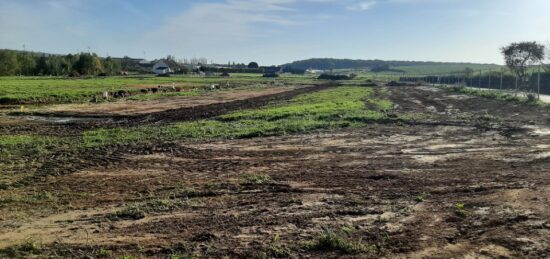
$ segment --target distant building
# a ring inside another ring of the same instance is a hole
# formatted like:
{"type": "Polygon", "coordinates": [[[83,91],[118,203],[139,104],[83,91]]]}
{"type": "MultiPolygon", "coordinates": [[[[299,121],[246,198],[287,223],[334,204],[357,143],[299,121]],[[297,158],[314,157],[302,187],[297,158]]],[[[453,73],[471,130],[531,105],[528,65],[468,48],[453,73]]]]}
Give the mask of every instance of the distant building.
{"type": "Polygon", "coordinates": [[[306,71],[307,74],[322,74],[326,72],[324,70],[308,69],[306,71]]]}
{"type": "Polygon", "coordinates": [[[152,72],[158,75],[162,75],[171,74],[177,72],[179,72],[181,69],[180,65],[176,62],[172,60],[167,59],[163,59],[154,63],[153,67],[152,68],[152,72]]]}

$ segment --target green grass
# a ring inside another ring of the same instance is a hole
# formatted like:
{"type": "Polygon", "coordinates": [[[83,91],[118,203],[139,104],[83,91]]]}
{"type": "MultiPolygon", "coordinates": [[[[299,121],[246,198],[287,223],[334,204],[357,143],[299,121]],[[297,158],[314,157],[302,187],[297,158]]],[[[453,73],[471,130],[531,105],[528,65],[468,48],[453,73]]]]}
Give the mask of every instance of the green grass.
{"type": "Polygon", "coordinates": [[[550,108],[550,104],[543,102],[535,100],[530,100],[526,97],[521,96],[517,96],[512,93],[498,90],[494,90],[486,89],[483,90],[466,87],[461,86],[457,86],[447,87],[443,86],[438,88],[448,91],[469,95],[498,100],[514,102],[520,104],[525,104],[536,105],[545,108],[550,108]]]}
{"type": "Polygon", "coordinates": [[[13,204],[37,205],[41,203],[55,203],[60,199],[53,193],[45,191],[41,192],[34,192],[27,194],[19,194],[7,195],[0,198],[0,207],[5,206],[13,206],[13,204]]]}
{"type": "Polygon", "coordinates": [[[454,205],[454,210],[455,214],[459,216],[464,217],[468,215],[468,213],[465,208],[465,204],[459,202],[454,205]]]}
{"type": "Polygon", "coordinates": [[[268,184],[274,181],[272,179],[269,175],[263,174],[248,174],[243,176],[244,181],[249,184],[262,185],[268,184]]]}
{"type": "Polygon", "coordinates": [[[313,240],[305,244],[306,249],[315,251],[330,252],[339,252],[345,254],[356,254],[372,252],[376,252],[376,246],[366,244],[360,241],[353,241],[346,238],[332,231],[325,231],[313,240]]]}
{"type": "Polygon", "coordinates": [[[142,141],[163,139],[164,140],[172,140],[188,138],[197,139],[222,138],[244,138],[306,132],[317,129],[324,129],[363,126],[367,123],[385,118],[385,112],[392,106],[391,102],[374,98],[372,88],[347,86],[336,88],[297,97],[287,102],[271,105],[263,108],[240,111],[220,116],[216,119],[179,123],[162,127],[152,127],[146,126],[127,129],[102,129],[85,132],[83,136],[83,142],[85,147],[92,147],[113,144],[121,144],[142,141]],[[369,102],[369,109],[364,105],[369,102]]]}
{"type": "Polygon", "coordinates": [[[51,149],[61,147],[69,144],[59,138],[45,136],[25,135],[0,135],[0,158],[0,168],[1,170],[4,163],[9,163],[13,159],[23,156],[42,156],[50,153],[51,149]]]}
{"type": "Polygon", "coordinates": [[[7,258],[21,258],[30,257],[30,255],[36,255],[41,253],[43,249],[43,246],[33,240],[27,240],[26,242],[15,246],[7,247],[9,248],[0,249],[0,256],[7,258]]]}
{"type": "MultiPolygon", "coordinates": [[[[0,77],[0,103],[64,103],[89,102],[93,96],[98,95],[106,91],[110,92],[124,90],[131,92],[139,92],[140,89],[129,87],[133,85],[170,85],[173,83],[182,84],[186,87],[192,88],[214,84],[223,84],[228,82],[234,86],[247,85],[257,83],[270,83],[273,79],[262,78],[260,74],[232,74],[230,78],[212,77],[196,77],[188,75],[183,76],[161,77],[155,77],[151,75],[123,77],[119,76],[100,78],[101,77],[89,78],[81,78],[77,79],[62,77],[0,77]]],[[[296,85],[305,84],[310,84],[314,82],[313,78],[304,76],[284,75],[275,80],[282,83],[291,83],[296,85]]]]}

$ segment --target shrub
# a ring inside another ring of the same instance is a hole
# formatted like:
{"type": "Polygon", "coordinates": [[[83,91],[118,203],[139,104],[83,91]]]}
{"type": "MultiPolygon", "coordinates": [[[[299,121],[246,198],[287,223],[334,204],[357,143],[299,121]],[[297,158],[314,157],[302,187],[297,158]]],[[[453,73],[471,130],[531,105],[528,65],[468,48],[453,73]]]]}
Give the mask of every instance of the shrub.
{"type": "Polygon", "coordinates": [[[275,78],[279,77],[279,74],[275,73],[264,73],[263,76],[265,78],[275,78]]]}
{"type": "Polygon", "coordinates": [[[534,96],[536,95],[531,93],[527,95],[527,102],[531,103],[535,103],[537,100],[536,96],[534,96]]]}

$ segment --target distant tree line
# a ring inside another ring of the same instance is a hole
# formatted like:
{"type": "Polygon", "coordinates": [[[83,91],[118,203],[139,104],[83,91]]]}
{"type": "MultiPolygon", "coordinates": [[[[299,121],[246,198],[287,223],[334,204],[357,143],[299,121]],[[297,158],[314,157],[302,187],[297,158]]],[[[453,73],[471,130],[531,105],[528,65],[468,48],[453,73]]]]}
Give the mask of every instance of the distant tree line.
{"type": "Polygon", "coordinates": [[[301,69],[305,70],[310,69],[326,70],[339,69],[362,69],[371,68],[383,69],[389,67],[409,66],[428,65],[462,64],[467,65],[469,63],[456,63],[434,62],[412,61],[398,61],[370,60],[361,60],[343,59],[321,58],[312,59],[297,61],[287,64],[283,65],[283,67],[291,67],[295,69],[301,69]]]}
{"type": "Polygon", "coordinates": [[[198,69],[202,72],[224,73],[263,73],[263,69],[261,68],[249,68],[245,67],[241,68],[233,67],[220,67],[206,66],[202,66],[198,69]]]}
{"type": "Polygon", "coordinates": [[[124,66],[129,66],[127,61],[125,65],[124,59],[114,59],[110,57],[104,58],[99,57],[94,53],[85,53],[62,55],[54,55],[41,53],[6,50],[0,50],[0,76],[12,76],[17,75],[34,76],[41,75],[64,76],[97,75],[112,75],[117,74],[122,70],[124,66]]]}

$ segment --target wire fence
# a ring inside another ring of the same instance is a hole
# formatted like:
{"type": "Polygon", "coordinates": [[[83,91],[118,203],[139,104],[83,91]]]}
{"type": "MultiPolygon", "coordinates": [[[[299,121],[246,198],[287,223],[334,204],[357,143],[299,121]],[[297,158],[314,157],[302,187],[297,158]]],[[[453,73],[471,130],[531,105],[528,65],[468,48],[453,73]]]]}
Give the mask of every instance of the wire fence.
{"type": "Polygon", "coordinates": [[[546,72],[539,68],[535,69],[530,69],[528,73],[522,78],[517,75],[508,69],[492,70],[484,70],[473,72],[464,72],[432,75],[420,74],[404,74],[399,77],[399,81],[408,82],[420,82],[435,85],[450,85],[470,87],[482,89],[492,89],[512,92],[517,95],[524,95],[526,96],[533,95],[539,99],[541,94],[550,95],[550,73],[546,72]]]}

